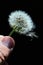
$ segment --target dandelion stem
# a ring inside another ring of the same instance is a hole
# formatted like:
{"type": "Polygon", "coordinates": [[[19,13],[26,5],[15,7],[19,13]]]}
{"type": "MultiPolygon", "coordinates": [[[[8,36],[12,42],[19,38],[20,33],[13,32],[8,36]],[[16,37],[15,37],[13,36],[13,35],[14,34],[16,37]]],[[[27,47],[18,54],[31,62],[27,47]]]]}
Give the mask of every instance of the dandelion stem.
{"type": "Polygon", "coordinates": [[[12,30],[9,35],[9,36],[13,36],[11,35],[15,32],[19,32],[22,28],[23,27],[14,26],[12,30]]]}
{"type": "Polygon", "coordinates": [[[9,35],[9,36],[13,36],[11,35],[13,34],[15,30],[13,28],[9,35]]]}

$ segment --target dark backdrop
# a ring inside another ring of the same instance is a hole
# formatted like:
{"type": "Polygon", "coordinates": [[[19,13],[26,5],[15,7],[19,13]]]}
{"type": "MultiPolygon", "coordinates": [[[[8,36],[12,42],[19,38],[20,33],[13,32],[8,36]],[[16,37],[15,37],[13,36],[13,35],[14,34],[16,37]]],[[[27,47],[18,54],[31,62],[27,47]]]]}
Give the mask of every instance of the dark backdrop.
{"type": "Polygon", "coordinates": [[[38,61],[39,59],[39,62],[41,57],[40,52],[42,55],[42,44],[43,40],[42,42],[43,34],[42,28],[43,29],[42,25],[43,23],[42,24],[43,20],[43,11],[42,2],[38,1],[40,2],[36,1],[26,1],[22,0],[24,1],[18,0],[13,0],[15,1],[11,0],[13,1],[8,0],[4,1],[6,0],[2,1],[4,0],[0,0],[0,35],[8,35],[12,29],[10,27],[8,21],[8,15],[13,11],[17,10],[21,10],[25,11],[31,16],[33,20],[36,25],[36,27],[35,31],[39,37],[38,39],[34,38],[31,42],[30,39],[32,39],[23,35],[17,34],[19,33],[15,33],[11,36],[15,39],[16,43],[16,45],[12,53],[9,57],[8,60],[7,60],[10,65],[12,65],[16,64],[14,65],[19,64],[28,64],[31,63],[29,64],[33,63],[33,65],[35,61],[35,65],[38,61]]]}

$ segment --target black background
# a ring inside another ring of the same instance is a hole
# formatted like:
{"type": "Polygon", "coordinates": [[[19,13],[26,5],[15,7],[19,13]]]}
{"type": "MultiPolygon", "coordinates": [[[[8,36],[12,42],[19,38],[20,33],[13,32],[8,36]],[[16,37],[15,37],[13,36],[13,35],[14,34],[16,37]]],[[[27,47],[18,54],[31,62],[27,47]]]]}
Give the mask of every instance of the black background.
{"type": "Polygon", "coordinates": [[[0,0],[0,35],[8,35],[12,29],[10,27],[8,21],[8,15],[13,11],[17,10],[21,10],[25,11],[31,16],[33,20],[36,25],[36,31],[35,29],[36,34],[40,37],[37,39],[35,38],[31,41],[29,40],[30,38],[23,35],[17,34],[19,33],[13,33],[15,34],[11,36],[15,39],[16,43],[16,45],[12,53],[9,57],[7,61],[9,62],[7,63],[11,63],[8,65],[12,65],[16,64],[14,65],[19,64],[28,64],[31,63],[29,64],[33,63],[34,65],[34,61],[36,65],[37,61],[39,64],[38,59],[39,61],[42,59],[40,59],[42,55],[42,46],[43,40],[42,42],[43,34],[43,30],[42,32],[43,28],[43,22],[42,24],[43,20],[43,7],[41,6],[43,6],[41,1],[32,1],[34,0],[30,1],[26,1],[22,0],[24,1],[18,0],[13,0],[15,1],[11,0],[12,1],[8,0],[4,1],[6,0],[2,1],[4,0],[0,0]]]}

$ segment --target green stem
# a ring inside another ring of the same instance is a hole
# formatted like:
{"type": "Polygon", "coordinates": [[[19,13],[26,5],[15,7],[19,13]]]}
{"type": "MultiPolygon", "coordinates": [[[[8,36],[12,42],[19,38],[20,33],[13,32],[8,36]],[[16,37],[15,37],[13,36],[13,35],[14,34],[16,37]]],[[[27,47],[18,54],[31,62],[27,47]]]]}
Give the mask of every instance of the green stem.
{"type": "Polygon", "coordinates": [[[15,25],[9,35],[9,36],[13,36],[12,35],[15,31],[17,27],[15,25]]]}
{"type": "Polygon", "coordinates": [[[13,36],[11,35],[13,34],[15,30],[13,28],[9,35],[9,36],[13,36]]]}
{"type": "Polygon", "coordinates": [[[20,29],[21,31],[22,27],[19,27],[15,26],[12,30],[9,35],[10,36],[15,32],[19,32],[20,29]]]}

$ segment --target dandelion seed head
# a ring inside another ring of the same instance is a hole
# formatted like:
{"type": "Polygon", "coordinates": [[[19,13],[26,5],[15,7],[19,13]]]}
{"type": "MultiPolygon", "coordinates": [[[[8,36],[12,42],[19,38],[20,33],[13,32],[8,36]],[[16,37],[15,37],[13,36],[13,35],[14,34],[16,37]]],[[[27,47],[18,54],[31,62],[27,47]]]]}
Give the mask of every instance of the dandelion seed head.
{"type": "Polygon", "coordinates": [[[11,27],[17,26],[18,28],[20,27],[22,28],[18,31],[17,29],[17,32],[24,34],[26,34],[28,32],[32,31],[35,27],[35,26],[32,19],[31,19],[30,15],[29,15],[24,11],[19,10],[17,11],[11,12],[11,14],[9,16],[8,20],[11,27]]]}

